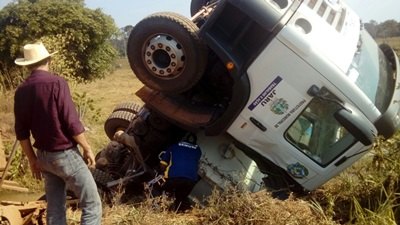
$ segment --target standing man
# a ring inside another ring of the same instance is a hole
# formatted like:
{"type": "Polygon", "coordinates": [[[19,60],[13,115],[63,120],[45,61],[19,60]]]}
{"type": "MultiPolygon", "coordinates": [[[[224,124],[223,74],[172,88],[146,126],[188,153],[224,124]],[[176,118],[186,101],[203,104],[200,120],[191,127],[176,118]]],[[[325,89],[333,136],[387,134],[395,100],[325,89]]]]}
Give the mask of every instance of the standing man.
{"type": "Polygon", "coordinates": [[[196,135],[192,133],[188,133],[179,143],[173,145],[160,154],[160,167],[164,174],[165,183],[162,185],[161,189],[167,192],[175,195],[175,209],[184,210],[190,206],[187,198],[198,180],[198,175],[199,161],[201,157],[201,150],[198,144],[196,135]]]}
{"type": "Polygon", "coordinates": [[[66,225],[66,189],[72,190],[79,199],[82,210],[81,225],[101,225],[102,207],[96,184],[88,167],[95,167],[94,155],[84,135],[84,127],[80,121],[72,100],[68,84],[64,79],[49,72],[50,58],[55,53],[49,54],[43,43],[26,44],[23,49],[25,58],[19,58],[15,60],[16,65],[25,66],[31,71],[29,76],[16,90],[14,99],[15,129],[17,138],[20,142],[23,151],[28,158],[33,177],[37,179],[44,177],[47,206],[47,225],[66,225]],[[83,158],[78,148],[77,143],[83,148],[83,158]],[[35,141],[32,147],[30,137],[31,133],[35,141]],[[36,154],[33,147],[37,149],[36,154]]]}

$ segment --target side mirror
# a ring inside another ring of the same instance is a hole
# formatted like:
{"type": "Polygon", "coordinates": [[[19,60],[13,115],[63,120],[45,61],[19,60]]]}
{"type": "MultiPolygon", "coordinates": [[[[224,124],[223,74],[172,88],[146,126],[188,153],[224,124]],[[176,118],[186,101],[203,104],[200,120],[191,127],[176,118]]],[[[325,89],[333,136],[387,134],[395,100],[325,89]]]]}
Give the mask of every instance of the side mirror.
{"type": "Polygon", "coordinates": [[[337,121],[359,141],[366,146],[370,145],[374,142],[375,132],[375,127],[368,126],[369,122],[363,120],[361,116],[353,112],[345,107],[339,100],[332,98],[327,97],[322,94],[320,89],[317,85],[313,85],[308,89],[307,94],[313,97],[319,98],[323,100],[332,102],[337,104],[341,108],[333,114],[337,121]]]}
{"type": "Polygon", "coordinates": [[[374,141],[375,134],[374,129],[367,125],[367,123],[358,115],[354,113],[349,110],[342,108],[335,112],[334,115],[335,119],[344,127],[358,140],[364,145],[367,146],[371,145],[374,141]]]}

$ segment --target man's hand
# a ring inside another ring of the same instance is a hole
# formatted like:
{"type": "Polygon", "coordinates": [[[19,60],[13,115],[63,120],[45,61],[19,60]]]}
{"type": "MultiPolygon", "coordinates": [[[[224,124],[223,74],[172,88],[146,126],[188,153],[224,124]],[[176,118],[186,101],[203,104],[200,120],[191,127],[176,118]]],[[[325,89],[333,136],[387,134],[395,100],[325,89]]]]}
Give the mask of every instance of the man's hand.
{"type": "Polygon", "coordinates": [[[122,130],[118,130],[117,133],[116,131],[113,137],[114,140],[118,142],[122,142],[123,138],[123,134],[126,133],[122,130]]]}
{"type": "Polygon", "coordinates": [[[88,150],[84,149],[83,152],[83,157],[88,166],[94,168],[96,164],[95,159],[95,157],[93,153],[90,149],[88,150]]]}
{"type": "Polygon", "coordinates": [[[36,159],[35,160],[29,161],[30,168],[32,173],[32,175],[35,179],[40,180],[42,179],[42,175],[40,166],[36,159]]]}
{"type": "Polygon", "coordinates": [[[83,148],[83,157],[88,166],[94,168],[96,163],[95,162],[95,157],[88,142],[87,141],[85,136],[84,133],[83,133],[73,136],[73,137],[78,144],[83,148]]]}
{"type": "Polygon", "coordinates": [[[40,166],[37,159],[36,155],[31,144],[31,142],[29,138],[28,139],[20,140],[20,144],[23,151],[26,156],[27,156],[31,170],[32,174],[34,178],[40,180],[42,179],[42,175],[40,166]]]}

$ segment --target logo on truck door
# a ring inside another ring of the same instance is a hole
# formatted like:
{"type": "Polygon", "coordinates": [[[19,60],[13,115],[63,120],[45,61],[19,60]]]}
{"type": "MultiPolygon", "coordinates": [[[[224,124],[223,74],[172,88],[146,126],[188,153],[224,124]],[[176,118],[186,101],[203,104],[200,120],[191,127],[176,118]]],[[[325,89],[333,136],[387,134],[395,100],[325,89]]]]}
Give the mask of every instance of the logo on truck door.
{"type": "Polygon", "coordinates": [[[297,163],[288,165],[287,168],[287,172],[288,170],[289,174],[296,178],[303,178],[307,176],[308,176],[309,172],[307,168],[303,165],[298,162],[297,163]]]}
{"type": "Polygon", "coordinates": [[[306,102],[298,91],[289,84],[283,80],[281,76],[277,76],[255,99],[247,108],[255,114],[256,114],[258,118],[262,118],[263,121],[273,127],[278,128],[288,119],[302,107],[306,102]],[[274,114],[265,113],[269,111],[274,114]],[[268,111],[264,110],[267,109],[268,111]]]}
{"type": "Polygon", "coordinates": [[[280,115],[285,114],[288,109],[289,106],[286,100],[282,98],[280,98],[273,101],[270,108],[273,113],[280,115]]]}

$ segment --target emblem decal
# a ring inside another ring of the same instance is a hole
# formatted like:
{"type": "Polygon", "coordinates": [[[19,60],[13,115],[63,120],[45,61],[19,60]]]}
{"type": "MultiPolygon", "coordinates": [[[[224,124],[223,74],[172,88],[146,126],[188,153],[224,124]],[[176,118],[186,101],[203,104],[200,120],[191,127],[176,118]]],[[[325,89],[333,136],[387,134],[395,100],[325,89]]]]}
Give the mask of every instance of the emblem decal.
{"type": "Polygon", "coordinates": [[[296,178],[303,178],[307,176],[308,176],[309,172],[307,168],[298,162],[297,163],[288,165],[287,169],[290,175],[291,175],[296,178]]]}
{"type": "Polygon", "coordinates": [[[289,105],[285,99],[281,98],[274,100],[271,105],[271,108],[270,108],[272,112],[278,115],[282,115],[283,114],[288,110],[289,106],[289,105]]]}

